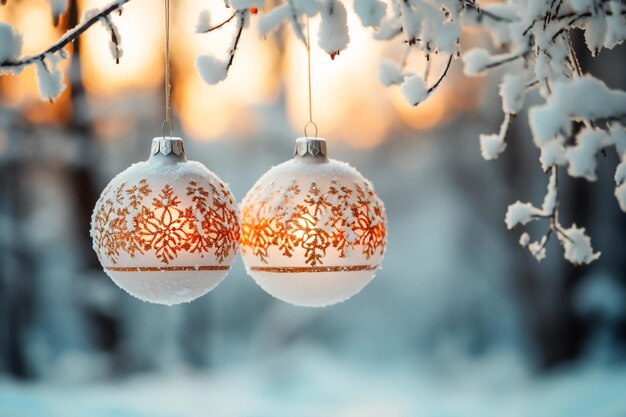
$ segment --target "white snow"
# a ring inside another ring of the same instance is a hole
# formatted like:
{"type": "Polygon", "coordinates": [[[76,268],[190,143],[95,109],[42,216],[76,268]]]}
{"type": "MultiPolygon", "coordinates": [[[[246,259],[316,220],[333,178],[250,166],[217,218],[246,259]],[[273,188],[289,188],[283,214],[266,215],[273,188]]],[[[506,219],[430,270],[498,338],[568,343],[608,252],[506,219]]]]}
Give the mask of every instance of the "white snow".
{"type": "Polygon", "coordinates": [[[519,74],[513,74],[509,73],[504,76],[501,84],[500,85],[500,95],[502,98],[502,105],[504,113],[516,114],[520,111],[523,105],[525,93],[525,86],[526,82],[525,77],[519,74]]]}
{"type": "Polygon", "coordinates": [[[266,36],[273,31],[277,29],[279,25],[283,23],[288,17],[291,12],[289,4],[285,2],[285,4],[275,7],[269,12],[259,18],[258,27],[259,32],[262,36],[266,36]]]}
{"type": "Polygon", "coordinates": [[[58,62],[62,59],[55,55],[49,55],[46,60],[46,66],[40,61],[37,62],[37,71],[36,71],[40,95],[43,99],[54,100],[64,91],[65,87],[62,81],[63,77],[62,73],[58,68],[58,62]]]}
{"type": "Polygon", "coordinates": [[[260,8],[264,6],[265,0],[230,0],[230,4],[234,9],[238,10],[242,10],[247,9],[251,7],[256,7],[260,8]]]}
{"type": "Polygon", "coordinates": [[[216,84],[224,80],[227,75],[227,63],[207,54],[198,56],[196,60],[196,67],[204,81],[211,85],[216,84]]]}
{"type": "Polygon", "coordinates": [[[607,32],[605,40],[604,47],[611,49],[618,45],[621,45],[626,37],[626,25],[624,25],[623,13],[626,8],[624,5],[617,1],[613,1],[609,3],[610,14],[607,13],[605,16],[607,24],[607,32]]]}
{"type": "Polygon", "coordinates": [[[621,153],[621,162],[617,165],[614,176],[614,179],[617,185],[615,192],[616,197],[618,200],[621,209],[626,212],[626,152],[621,153]]]}
{"type": "Polygon", "coordinates": [[[529,109],[529,120],[530,126],[533,136],[533,140],[536,146],[541,147],[557,135],[563,131],[569,131],[570,127],[570,119],[559,109],[552,106],[543,105],[541,106],[536,106],[529,109]]]}
{"type": "Polygon", "coordinates": [[[410,40],[418,38],[420,34],[422,21],[421,19],[421,15],[411,8],[410,3],[401,1],[401,14],[403,35],[405,38],[405,40],[410,40]]]}
{"type": "Polygon", "coordinates": [[[558,193],[556,181],[556,170],[552,170],[548,183],[547,190],[542,206],[542,211],[546,214],[552,213],[557,205],[557,195],[558,193]]]}
{"type": "Polygon", "coordinates": [[[485,66],[489,64],[492,61],[491,56],[488,51],[482,48],[474,48],[469,50],[462,55],[462,60],[464,64],[463,73],[468,76],[478,75],[484,70],[485,66]]]}
{"type": "Polygon", "coordinates": [[[573,10],[577,12],[581,12],[585,11],[594,5],[594,0],[570,0],[570,4],[573,10]]]}
{"type": "Polygon", "coordinates": [[[546,237],[545,239],[545,235],[540,241],[536,241],[532,242],[528,245],[528,249],[532,256],[539,262],[544,259],[545,259],[546,255],[545,243],[546,237]]]}
{"type": "Polygon", "coordinates": [[[528,246],[530,241],[530,237],[528,233],[525,232],[520,236],[519,243],[522,247],[524,247],[528,246]]]}
{"type": "Polygon", "coordinates": [[[424,101],[428,96],[428,90],[426,85],[424,79],[417,75],[413,75],[407,77],[400,86],[400,90],[406,100],[410,105],[415,106],[424,101]]]}
{"type": "Polygon", "coordinates": [[[599,129],[585,128],[576,136],[577,145],[568,147],[565,152],[568,163],[568,174],[573,177],[583,177],[590,181],[596,181],[596,155],[599,150],[611,143],[606,131],[599,129]]]}
{"type": "Polygon", "coordinates": [[[601,254],[600,252],[593,252],[590,238],[585,233],[585,228],[577,228],[576,224],[573,224],[570,228],[563,231],[567,237],[562,236],[559,232],[557,235],[564,249],[564,257],[569,261],[576,265],[587,264],[599,258],[601,254]]]}
{"type": "Polygon", "coordinates": [[[567,163],[567,159],[565,155],[565,149],[563,146],[563,139],[558,137],[548,141],[541,146],[541,151],[540,160],[543,170],[546,171],[550,167],[556,165],[564,165],[567,163]]]}
{"type": "Polygon", "coordinates": [[[499,154],[503,152],[506,148],[506,143],[500,135],[496,134],[479,134],[480,144],[480,149],[482,157],[486,160],[494,160],[498,158],[499,154]]]}
{"type": "Polygon", "coordinates": [[[368,27],[375,27],[379,26],[382,19],[385,15],[387,6],[384,2],[377,0],[354,0],[354,10],[359,17],[363,26],[368,27]]]}
{"type": "Polygon", "coordinates": [[[506,144],[505,139],[511,117],[511,113],[506,113],[498,134],[479,134],[481,154],[485,160],[494,160],[498,158],[499,154],[503,152],[506,148],[506,144]]]}
{"type": "Polygon", "coordinates": [[[347,46],[350,40],[347,23],[347,13],[344,4],[337,0],[325,0],[320,10],[321,20],[318,35],[318,44],[323,50],[332,55],[344,50],[347,46]]]}
{"type": "Polygon", "coordinates": [[[404,75],[402,71],[395,62],[389,59],[382,59],[378,66],[378,79],[383,85],[387,86],[401,84],[404,79],[404,75]]]}
{"type": "Polygon", "coordinates": [[[319,10],[320,4],[318,0],[290,0],[294,8],[299,14],[303,14],[311,17],[315,15],[319,10]]]}
{"type": "Polygon", "coordinates": [[[22,35],[12,26],[6,23],[0,22],[0,62],[10,61],[14,61],[20,56],[22,47],[22,35]]]}
{"type": "Polygon", "coordinates": [[[622,125],[618,123],[612,123],[609,130],[610,140],[615,146],[618,155],[624,155],[626,152],[626,128],[622,125]]]}
{"type": "Polygon", "coordinates": [[[604,45],[607,33],[607,21],[601,16],[596,14],[589,19],[585,26],[584,36],[585,42],[592,56],[596,56],[604,45]]]}
{"type": "Polygon", "coordinates": [[[482,75],[488,69],[488,66],[497,62],[511,58],[520,54],[518,52],[499,54],[490,54],[486,49],[480,48],[473,48],[462,54],[462,60],[464,64],[463,71],[465,75],[470,76],[482,75]]]}
{"type": "Polygon", "coordinates": [[[539,146],[561,132],[569,135],[571,131],[570,119],[583,119],[591,120],[623,116],[626,111],[626,92],[609,89],[602,81],[587,75],[570,80],[556,81],[552,88],[552,94],[546,103],[529,109],[529,120],[535,143],[539,146]]]}
{"type": "Polygon", "coordinates": [[[541,211],[529,203],[523,203],[518,201],[508,206],[507,212],[505,218],[505,222],[509,230],[514,228],[518,224],[524,225],[536,219],[535,215],[536,216],[541,215],[541,211]]]}
{"type": "Polygon", "coordinates": [[[204,10],[199,13],[198,18],[195,29],[196,33],[204,33],[210,30],[212,26],[211,21],[211,15],[209,10],[204,10]]]}

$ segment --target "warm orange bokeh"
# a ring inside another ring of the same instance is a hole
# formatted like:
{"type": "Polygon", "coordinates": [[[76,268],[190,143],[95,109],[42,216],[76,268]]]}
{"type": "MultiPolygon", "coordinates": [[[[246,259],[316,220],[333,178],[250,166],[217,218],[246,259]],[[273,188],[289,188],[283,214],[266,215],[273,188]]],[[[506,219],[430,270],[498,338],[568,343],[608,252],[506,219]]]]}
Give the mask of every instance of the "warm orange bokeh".
{"type": "MultiPolygon", "coordinates": [[[[220,58],[226,57],[234,25],[230,24],[211,34],[195,34],[195,23],[199,12],[207,6],[204,0],[182,0],[172,5],[172,27],[173,109],[178,122],[177,133],[199,139],[214,139],[229,136],[253,136],[265,122],[254,108],[276,100],[284,90],[287,119],[298,135],[308,120],[308,94],[306,48],[288,29],[281,38],[260,39],[255,23],[263,11],[252,17],[251,27],[245,31],[228,79],[212,87],[202,81],[193,63],[199,54],[210,53],[220,58]]],[[[371,30],[363,28],[351,10],[348,17],[351,41],[348,48],[333,60],[317,46],[317,19],[311,20],[312,52],[313,115],[321,136],[331,140],[344,140],[353,147],[368,148],[380,144],[399,123],[414,129],[430,129],[442,123],[455,113],[473,107],[475,87],[460,85],[450,88],[451,77],[425,102],[416,107],[408,106],[397,87],[386,88],[377,81],[378,62],[383,54],[397,58],[404,54],[404,45],[373,41],[371,30]]],[[[163,55],[164,37],[162,4],[151,0],[134,0],[125,6],[122,16],[113,16],[122,38],[123,56],[117,65],[109,52],[110,35],[102,25],[96,24],[82,37],[81,56],[83,80],[89,101],[100,116],[94,122],[97,132],[104,138],[123,136],[128,128],[107,119],[119,117],[129,122],[117,112],[108,112],[101,109],[119,108],[120,97],[135,97],[138,102],[152,99],[149,108],[163,106],[160,91],[163,81],[163,55]]],[[[34,68],[27,68],[20,76],[0,78],[1,85],[7,105],[23,108],[30,122],[67,122],[70,103],[68,91],[54,104],[39,101],[34,68]]],[[[24,4],[4,6],[0,11],[0,18],[14,25],[25,34],[24,54],[40,52],[60,35],[61,31],[53,27],[49,3],[43,0],[31,0],[24,4]]],[[[217,22],[230,16],[232,10],[217,2],[211,5],[212,20],[217,22]]],[[[108,4],[110,0],[78,0],[79,12],[108,4]]],[[[417,50],[409,61],[410,70],[420,73],[425,65],[417,50]]],[[[441,68],[444,57],[434,57],[429,83],[434,82],[441,68]]],[[[60,64],[66,70],[69,59],[60,64]]]]}

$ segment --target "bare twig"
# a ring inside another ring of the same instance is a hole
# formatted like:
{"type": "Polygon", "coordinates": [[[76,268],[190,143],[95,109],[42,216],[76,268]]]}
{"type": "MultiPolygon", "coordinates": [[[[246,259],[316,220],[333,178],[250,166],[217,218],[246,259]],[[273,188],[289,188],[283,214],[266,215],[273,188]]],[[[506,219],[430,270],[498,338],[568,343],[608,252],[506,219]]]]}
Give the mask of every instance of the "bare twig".
{"type": "Polygon", "coordinates": [[[208,33],[218,29],[224,26],[228,23],[236,16],[238,12],[236,10],[232,15],[225,20],[218,24],[212,27],[211,27],[204,31],[199,33],[208,33]]]}
{"type": "Polygon", "coordinates": [[[55,43],[47,49],[39,54],[25,57],[15,61],[8,60],[0,63],[0,69],[4,69],[17,68],[32,64],[38,61],[43,62],[46,56],[57,52],[61,50],[76,39],[93,25],[101,20],[106,18],[116,10],[120,10],[123,5],[131,0],[115,0],[110,4],[99,12],[95,14],[88,19],[82,22],[67,32],[55,43]]]}
{"type": "Polygon", "coordinates": [[[229,52],[229,59],[227,63],[226,69],[227,73],[229,69],[232,66],[237,48],[245,25],[245,20],[248,14],[248,10],[246,9],[244,10],[240,10],[235,13],[237,15],[236,28],[236,34],[230,49],[229,52]]]}
{"type": "Polygon", "coordinates": [[[453,56],[454,55],[450,54],[444,70],[442,74],[436,82],[427,90],[428,94],[432,93],[439,85],[443,80],[447,74],[450,67],[453,56]]]}

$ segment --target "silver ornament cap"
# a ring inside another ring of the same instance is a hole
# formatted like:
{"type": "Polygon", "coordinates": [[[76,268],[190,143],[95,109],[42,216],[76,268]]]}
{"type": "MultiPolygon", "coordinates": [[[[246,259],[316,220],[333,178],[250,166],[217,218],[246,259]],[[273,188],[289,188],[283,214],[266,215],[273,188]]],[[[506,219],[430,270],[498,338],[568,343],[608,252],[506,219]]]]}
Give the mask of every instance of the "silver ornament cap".
{"type": "Polygon", "coordinates": [[[179,137],[155,137],[152,142],[150,153],[150,159],[158,158],[161,159],[179,162],[183,162],[187,161],[183,139],[179,137]]]}
{"type": "Polygon", "coordinates": [[[321,138],[315,137],[301,137],[296,139],[296,143],[295,147],[294,156],[296,158],[311,158],[323,160],[327,160],[327,147],[326,140],[321,138]]]}

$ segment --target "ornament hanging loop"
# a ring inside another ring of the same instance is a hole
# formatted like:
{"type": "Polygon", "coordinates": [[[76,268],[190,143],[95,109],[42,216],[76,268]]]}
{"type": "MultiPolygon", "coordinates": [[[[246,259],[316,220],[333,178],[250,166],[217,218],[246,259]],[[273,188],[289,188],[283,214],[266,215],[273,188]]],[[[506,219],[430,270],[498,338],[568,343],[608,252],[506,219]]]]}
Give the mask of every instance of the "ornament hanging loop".
{"type": "Polygon", "coordinates": [[[162,123],[161,130],[161,136],[164,138],[168,137],[169,138],[173,137],[174,129],[172,122],[170,120],[166,120],[162,123]],[[169,126],[169,130],[165,129],[169,126]],[[168,133],[166,136],[165,132],[167,131],[168,133]]]}
{"type": "Polygon", "coordinates": [[[310,122],[307,122],[304,128],[304,133],[305,137],[309,138],[310,137],[317,137],[318,133],[318,126],[312,121],[308,121],[310,122]],[[309,134],[308,131],[310,127],[314,128],[314,134],[312,135],[309,134]]]}

